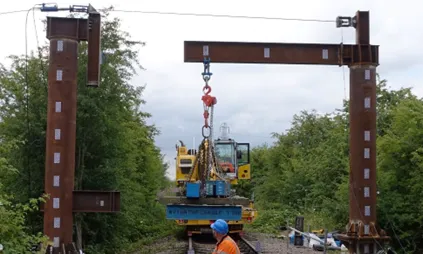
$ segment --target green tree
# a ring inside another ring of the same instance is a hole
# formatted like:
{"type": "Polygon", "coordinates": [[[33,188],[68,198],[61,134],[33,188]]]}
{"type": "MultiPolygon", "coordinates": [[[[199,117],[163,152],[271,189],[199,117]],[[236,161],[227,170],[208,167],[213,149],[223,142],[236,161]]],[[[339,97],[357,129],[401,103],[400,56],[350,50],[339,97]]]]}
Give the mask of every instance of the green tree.
{"type": "Polygon", "coordinates": [[[410,98],[400,102],[391,115],[391,126],[384,136],[378,140],[379,155],[378,162],[379,171],[378,182],[378,187],[380,191],[379,200],[379,220],[391,236],[395,244],[408,250],[408,253],[421,253],[423,250],[423,233],[422,222],[423,216],[421,212],[423,205],[421,198],[423,191],[423,179],[422,175],[423,169],[423,113],[423,101],[414,98],[410,98]]]}

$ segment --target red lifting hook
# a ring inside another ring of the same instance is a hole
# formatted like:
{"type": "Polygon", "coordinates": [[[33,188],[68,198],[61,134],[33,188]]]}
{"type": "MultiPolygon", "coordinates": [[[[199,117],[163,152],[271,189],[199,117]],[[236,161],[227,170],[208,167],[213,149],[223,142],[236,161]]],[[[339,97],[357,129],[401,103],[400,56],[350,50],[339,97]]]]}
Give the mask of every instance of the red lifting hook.
{"type": "Polygon", "coordinates": [[[206,85],[203,87],[203,93],[204,91],[205,95],[209,95],[212,90],[210,86],[206,85]]]}

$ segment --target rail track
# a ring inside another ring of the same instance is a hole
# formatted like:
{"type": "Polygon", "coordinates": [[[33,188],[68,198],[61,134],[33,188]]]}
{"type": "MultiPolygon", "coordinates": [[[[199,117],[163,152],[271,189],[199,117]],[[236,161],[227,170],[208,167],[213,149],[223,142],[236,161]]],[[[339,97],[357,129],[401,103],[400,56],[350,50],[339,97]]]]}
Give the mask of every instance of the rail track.
{"type": "MultiPolygon", "coordinates": [[[[189,237],[188,242],[188,248],[186,253],[191,254],[211,254],[214,249],[216,245],[216,241],[210,238],[210,236],[206,237],[202,236],[198,236],[194,237],[189,237]]],[[[232,237],[236,241],[241,252],[241,254],[256,254],[260,253],[260,247],[256,250],[259,245],[258,241],[252,240],[245,237],[236,235],[232,237]]]]}

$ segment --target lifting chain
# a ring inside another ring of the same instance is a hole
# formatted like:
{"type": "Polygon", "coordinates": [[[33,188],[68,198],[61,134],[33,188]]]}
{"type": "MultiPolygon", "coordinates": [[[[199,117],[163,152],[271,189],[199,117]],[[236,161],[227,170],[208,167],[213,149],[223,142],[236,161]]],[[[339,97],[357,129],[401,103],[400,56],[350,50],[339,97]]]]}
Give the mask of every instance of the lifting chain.
{"type": "Polygon", "coordinates": [[[204,72],[202,73],[203,79],[205,82],[205,84],[203,88],[204,95],[202,97],[203,104],[204,110],[203,117],[204,115],[204,124],[202,128],[202,134],[204,138],[209,138],[209,140],[212,140],[211,135],[212,137],[213,129],[213,107],[217,102],[217,101],[216,97],[210,95],[210,94],[212,90],[208,83],[210,81],[212,74],[210,71],[210,59],[208,58],[204,58],[204,72]],[[209,123],[209,116],[210,118],[210,126],[209,123]],[[207,135],[206,133],[207,129],[208,131],[207,135]],[[211,114],[208,112],[211,111],[211,114]]]}
{"type": "Polygon", "coordinates": [[[217,102],[216,97],[210,95],[212,90],[208,83],[210,81],[212,73],[210,71],[210,58],[204,58],[204,71],[202,74],[205,84],[203,88],[204,95],[202,97],[203,104],[204,110],[203,117],[204,115],[204,124],[202,128],[202,132],[203,140],[199,147],[199,150],[193,165],[190,170],[188,179],[186,180],[190,181],[194,173],[195,166],[198,168],[198,179],[202,182],[201,191],[201,195],[204,196],[206,195],[205,190],[205,180],[210,178],[213,167],[217,170],[215,173],[219,179],[223,179],[219,173],[216,156],[214,152],[213,141],[213,128],[214,110],[214,106],[217,102]],[[210,124],[208,123],[210,118],[210,124]]]}

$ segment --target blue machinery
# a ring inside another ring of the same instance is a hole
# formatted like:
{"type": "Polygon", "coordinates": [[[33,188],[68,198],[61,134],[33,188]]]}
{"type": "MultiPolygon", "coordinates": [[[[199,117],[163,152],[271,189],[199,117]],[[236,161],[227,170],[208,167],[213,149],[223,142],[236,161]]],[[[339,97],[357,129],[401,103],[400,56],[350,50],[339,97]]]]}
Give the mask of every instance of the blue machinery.
{"type": "MultiPolygon", "coordinates": [[[[182,204],[168,204],[166,210],[166,215],[167,219],[182,220],[214,220],[221,219],[238,221],[242,219],[242,205],[212,205],[182,204]]],[[[205,185],[206,195],[208,197],[220,197],[225,198],[229,196],[231,186],[229,182],[223,181],[206,181],[205,185]]],[[[195,183],[186,182],[186,198],[193,200],[201,198],[200,192],[201,182],[193,182],[195,183]]]]}

